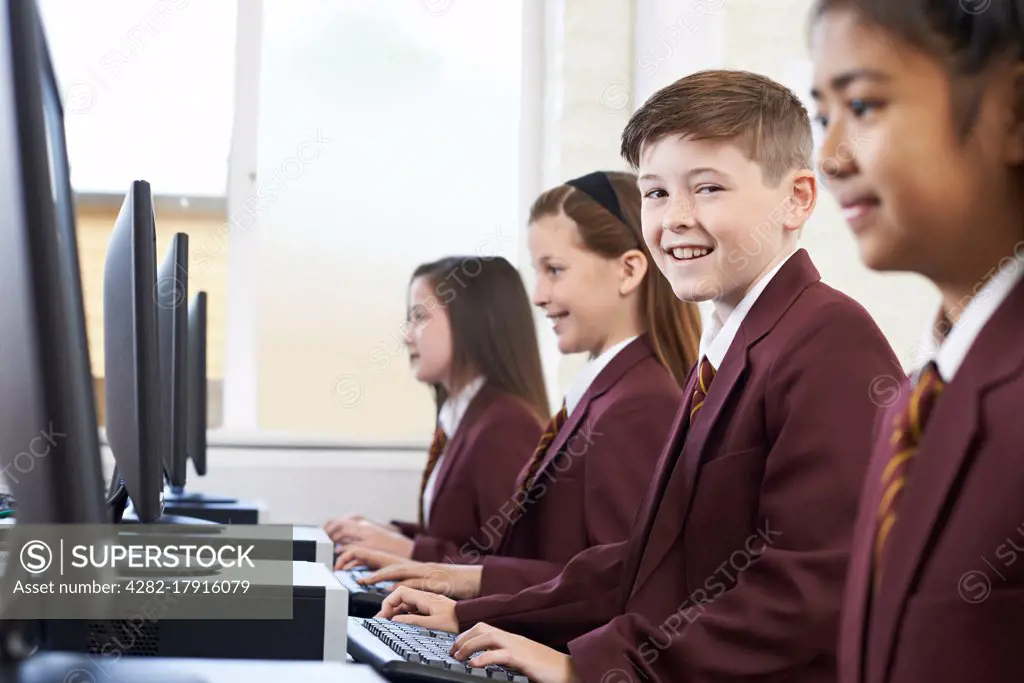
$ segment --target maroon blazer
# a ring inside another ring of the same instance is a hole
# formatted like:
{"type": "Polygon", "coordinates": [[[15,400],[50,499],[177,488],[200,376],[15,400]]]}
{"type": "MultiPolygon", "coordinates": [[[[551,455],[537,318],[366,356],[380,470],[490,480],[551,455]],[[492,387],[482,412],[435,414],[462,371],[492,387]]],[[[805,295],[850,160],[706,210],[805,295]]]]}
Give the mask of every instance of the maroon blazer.
{"type": "Polygon", "coordinates": [[[460,548],[480,534],[485,522],[498,514],[499,508],[508,501],[519,472],[532,455],[543,429],[541,420],[526,402],[485,384],[470,403],[455,433],[448,441],[435,483],[434,496],[427,525],[424,530],[413,524],[395,523],[399,528],[414,539],[412,559],[428,562],[458,556],[460,548]]]}
{"type": "MultiPolygon", "coordinates": [[[[459,602],[455,608],[461,627],[484,620],[558,646],[565,642],[581,680],[597,683],[614,671],[615,680],[696,681],[750,680],[819,683],[835,681],[838,619],[859,492],[867,464],[876,407],[871,390],[876,379],[898,372],[897,360],[873,320],[858,304],[823,283],[805,251],[799,250],[778,272],[747,315],[716,376],[692,431],[688,427],[689,401],[684,401],[627,544],[592,548],[573,559],[558,578],[518,594],[459,602]]],[[[696,377],[692,373],[685,395],[691,397],[696,377]]]]}
{"type": "Polygon", "coordinates": [[[881,475],[891,453],[886,447],[894,417],[907,406],[909,383],[879,423],[875,453],[865,484],[855,535],[840,637],[840,682],[903,683],[962,681],[985,683],[1016,683],[1024,679],[1024,561],[1024,433],[1024,285],[1021,281],[989,320],[954,377],[945,387],[932,412],[899,503],[897,519],[888,539],[888,558],[880,593],[872,594],[872,549],[881,495],[881,475]]]}
{"type": "Polygon", "coordinates": [[[538,483],[526,498],[509,501],[502,536],[492,532],[464,552],[465,556],[498,552],[483,558],[481,594],[512,593],[555,577],[572,557],[591,546],[624,541],[628,537],[644,492],[653,476],[658,457],[670,430],[682,393],[674,378],[657,359],[646,336],[641,336],[622,349],[595,378],[547,451],[535,478],[538,483]]]}

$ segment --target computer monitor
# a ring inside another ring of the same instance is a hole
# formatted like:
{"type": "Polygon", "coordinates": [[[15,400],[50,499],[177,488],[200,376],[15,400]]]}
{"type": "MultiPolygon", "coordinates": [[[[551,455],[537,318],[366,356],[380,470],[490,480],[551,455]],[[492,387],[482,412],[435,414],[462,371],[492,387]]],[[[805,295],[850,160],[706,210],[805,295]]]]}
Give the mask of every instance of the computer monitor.
{"type": "Polygon", "coordinates": [[[164,472],[167,418],[161,380],[158,302],[160,295],[157,278],[155,221],[150,184],[138,179],[129,188],[114,226],[108,247],[104,283],[104,310],[106,370],[107,438],[117,466],[117,476],[111,486],[122,486],[132,504],[132,514],[120,516],[124,509],[124,495],[115,509],[115,519],[122,523],[198,525],[210,526],[209,533],[217,533],[216,525],[206,520],[164,514],[164,472]]]}
{"type": "MultiPolygon", "coordinates": [[[[193,297],[188,308],[188,348],[187,447],[187,455],[192,461],[197,475],[205,476],[207,472],[207,413],[208,409],[207,392],[207,292],[199,291],[193,297]]],[[[182,489],[176,489],[166,498],[167,502],[211,505],[238,503],[236,498],[197,492],[186,492],[182,489]]]]}
{"type": "Polygon", "coordinates": [[[156,262],[155,223],[150,185],[145,181],[137,180],[132,183],[126,195],[110,238],[105,266],[104,295],[106,434],[118,470],[139,522],[150,523],[160,518],[163,511],[163,450],[157,305],[156,300],[156,262]]]}
{"type": "Polygon", "coordinates": [[[188,415],[189,312],[188,291],[188,236],[182,232],[173,236],[171,244],[159,269],[156,290],[159,320],[160,369],[162,382],[161,396],[164,402],[162,416],[164,431],[164,465],[168,482],[173,492],[182,489],[186,481],[187,450],[186,446],[188,415]]]}
{"type": "MultiPolygon", "coordinates": [[[[207,395],[208,389],[207,366],[207,292],[200,291],[194,295],[189,305],[188,318],[189,335],[188,388],[187,451],[197,475],[205,476],[207,472],[207,426],[208,404],[207,395]]],[[[198,492],[186,492],[178,489],[168,497],[168,501],[196,504],[234,504],[238,502],[236,498],[198,492]]]]}
{"type": "MultiPolygon", "coordinates": [[[[36,5],[32,0],[0,0],[0,284],[4,292],[4,305],[0,307],[0,345],[5,359],[0,365],[0,394],[5,408],[0,412],[0,462],[16,501],[18,522],[12,534],[32,524],[103,524],[111,520],[105,500],[94,395],[79,268],[73,202],[60,96],[36,5]]],[[[28,624],[4,619],[0,612],[0,659],[4,660],[3,679],[23,683],[67,683],[72,677],[96,679],[103,673],[87,656],[62,655],[60,659],[37,655],[16,669],[9,662],[28,658],[34,648],[26,639],[28,624]]],[[[17,576],[18,563],[11,563],[3,579],[17,576]]]]}
{"type": "Polygon", "coordinates": [[[197,292],[188,306],[188,342],[189,346],[188,387],[187,453],[198,476],[205,476],[207,472],[207,327],[207,292],[197,292]]]}
{"type": "Polygon", "coordinates": [[[105,504],[97,422],[78,263],[74,213],[60,97],[35,2],[0,0],[0,265],[4,302],[0,309],[0,390],[4,407],[0,414],[0,459],[15,498],[19,523],[103,523],[110,520],[105,504]]]}

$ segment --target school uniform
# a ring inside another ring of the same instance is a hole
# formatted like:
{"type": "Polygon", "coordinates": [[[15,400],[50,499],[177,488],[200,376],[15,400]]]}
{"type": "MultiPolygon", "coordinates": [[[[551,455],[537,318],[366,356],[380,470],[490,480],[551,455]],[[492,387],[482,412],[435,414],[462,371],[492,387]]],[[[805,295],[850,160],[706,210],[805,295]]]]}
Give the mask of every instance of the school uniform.
{"type": "Polygon", "coordinates": [[[838,619],[859,490],[867,464],[875,413],[871,382],[898,369],[894,355],[871,317],[854,301],[822,283],[808,255],[801,248],[760,281],[725,321],[717,321],[702,341],[702,360],[689,378],[683,402],[628,541],[582,552],[551,582],[516,594],[459,602],[455,609],[461,628],[481,620],[569,650],[577,675],[586,683],[613,680],[692,681],[758,680],[815,683],[835,680],[838,619]]]}
{"type": "Polygon", "coordinates": [[[476,561],[474,555],[482,555],[481,595],[515,592],[555,577],[569,559],[590,546],[619,542],[627,538],[644,492],[651,479],[663,442],[667,438],[682,392],[672,375],[656,358],[646,334],[616,344],[586,365],[569,389],[557,431],[536,449],[534,459],[521,475],[519,488],[506,504],[498,521],[480,534],[454,562],[476,561]],[[526,477],[532,477],[533,486],[527,486],[526,477]]]}
{"type": "Polygon", "coordinates": [[[957,681],[1016,683],[1024,674],[1024,421],[1024,260],[1007,265],[979,291],[921,369],[903,384],[899,398],[879,420],[872,462],[865,482],[856,529],[840,636],[840,682],[845,683],[905,683],[957,681]]]}
{"type": "Polygon", "coordinates": [[[412,559],[420,561],[440,561],[447,556],[456,556],[462,546],[478,533],[485,521],[492,518],[507,500],[520,472],[541,435],[543,425],[533,409],[518,397],[502,392],[479,378],[443,404],[438,417],[438,427],[432,449],[441,444],[433,465],[429,467],[422,497],[422,523],[392,522],[406,535],[414,540],[412,559]]]}

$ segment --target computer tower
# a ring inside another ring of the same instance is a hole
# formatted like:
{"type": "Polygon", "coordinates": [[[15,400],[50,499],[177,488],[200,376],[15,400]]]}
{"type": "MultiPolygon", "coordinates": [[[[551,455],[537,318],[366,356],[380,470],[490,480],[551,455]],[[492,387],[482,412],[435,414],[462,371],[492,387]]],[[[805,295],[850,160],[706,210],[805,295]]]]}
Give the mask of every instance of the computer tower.
{"type": "Polygon", "coordinates": [[[41,622],[41,649],[52,651],[81,652],[101,657],[191,657],[200,658],[346,661],[346,646],[348,615],[347,593],[330,571],[320,564],[297,562],[293,566],[292,619],[161,619],[45,620],[41,622]]]}

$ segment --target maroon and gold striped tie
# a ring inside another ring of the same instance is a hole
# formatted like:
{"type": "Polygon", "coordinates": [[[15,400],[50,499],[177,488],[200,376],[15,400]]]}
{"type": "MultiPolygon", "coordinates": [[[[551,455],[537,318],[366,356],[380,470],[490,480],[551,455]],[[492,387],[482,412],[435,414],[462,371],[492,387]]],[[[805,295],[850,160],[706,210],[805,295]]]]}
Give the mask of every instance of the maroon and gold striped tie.
{"type": "Polygon", "coordinates": [[[534,484],[533,480],[543,461],[547,451],[561,429],[565,425],[568,415],[564,400],[562,407],[550,420],[538,443],[530,462],[520,475],[517,492],[521,494],[529,491],[534,484]]]}
{"type": "Polygon", "coordinates": [[[443,452],[447,442],[447,436],[442,428],[438,425],[436,428],[435,433],[428,452],[428,459],[422,477],[421,482],[419,502],[419,525],[422,527],[424,523],[423,507],[426,488],[431,475],[439,460],[443,452]]]}
{"type": "Polygon", "coordinates": [[[875,565],[876,589],[880,584],[885,561],[888,537],[897,518],[897,507],[905,489],[908,473],[920,445],[927,422],[944,387],[944,383],[934,362],[928,364],[921,372],[904,411],[897,415],[893,424],[893,434],[891,440],[892,454],[882,475],[883,496],[879,506],[875,544],[875,565]]]}
{"type": "Polygon", "coordinates": [[[691,428],[695,420],[696,415],[703,406],[711,383],[716,373],[715,369],[705,356],[701,360],[698,369],[698,378],[691,401],[691,407],[689,421],[691,428]]]}

